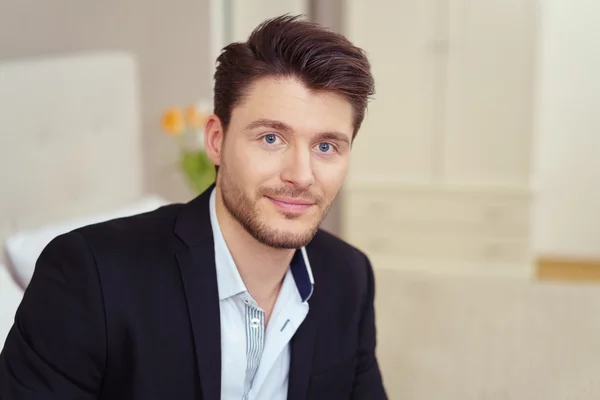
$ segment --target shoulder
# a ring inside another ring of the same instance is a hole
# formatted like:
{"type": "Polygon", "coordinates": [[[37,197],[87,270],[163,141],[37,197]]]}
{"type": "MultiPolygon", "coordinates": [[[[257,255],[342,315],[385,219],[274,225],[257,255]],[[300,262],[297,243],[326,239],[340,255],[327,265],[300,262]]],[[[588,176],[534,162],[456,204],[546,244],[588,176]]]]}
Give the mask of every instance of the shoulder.
{"type": "MultiPolygon", "coordinates": [[[[151,260],[164,253],[166,248],[172,242],[174,222],[182,205],[178,204],[171,204],[159,208],[153,211],[110,220],[80,227],[70,232],[65,237],[78,238],[79,245],[84,245],[100,269],[111,265],[115,268],[123,264],[127,265],[140,264],[140,260],[151,260]],[[136,259],[135,263],[130,262],[136,259]]],[[[71,245],[75,244],[71,239],[71,245]]]]}
{"type": "Polygon", "coordinates": [[[361,250],[342,239],[330,233],[320,229],[312,241],[307,247],[307,251],[312,265],[314,259],[317,265],[314,266],[316,274],[321,275],[324,279],[337,282],[341,284],[350,285],[349,289],[355,292],[357,291],[363,293],[369,290],[369,284],[372,279],[373,273],[372,266],[369,257],[361,250]]]}
{"type": "Polygon", "coordinates": [[[361,264],[368,260],[367,255],[361,250],[335,235],[326,231],[320,229],[315,236],[309,246],[312,251],[320,253],[322,256],[333,259],[342,259],[353,265],[357,264],[361,264]]]}
{"type": "Polygon", "coordinates": [[[181,204],[170,204],[149,212],[110,220],[78,228],[75,231],[85,238],[89,243],[96,245],[107,242],[130,243],[141,242],[155,238],[163,233],[168,233],[172,232],[175,218],[182,206],[181,204]]]}

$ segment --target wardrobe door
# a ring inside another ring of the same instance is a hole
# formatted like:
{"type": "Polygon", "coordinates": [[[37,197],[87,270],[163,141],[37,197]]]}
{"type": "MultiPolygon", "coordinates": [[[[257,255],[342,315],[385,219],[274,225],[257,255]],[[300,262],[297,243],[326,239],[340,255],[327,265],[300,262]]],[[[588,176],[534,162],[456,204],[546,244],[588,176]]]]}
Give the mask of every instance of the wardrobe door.
{"type": "Polygon", "coordinates": [[[447,78],[443,142],[442,149],[444,181],[448,183],[471,184],[492,184],[526,186],[530,177],[532,122],[532,104],[534,57],[534,43],[536,28],[536,0],[447,0],[449,46],[447,60],[447,78]]]}
{"type": "Polygon", "coordinates": [[[345,3],[346,13],[344,31],[350,40],[367,51],[371,62],[376,86],[376,93],[370,105],[362,128],[355,141],[351,158],[350,181],[361,181],[382,180],[427,182],[431,179],[432,163],[433,131],[435,127],[435,116],[434,112],[436,60],[435,51],[435,17],[434,0],[369,0],[349,0],[345,3]]]}

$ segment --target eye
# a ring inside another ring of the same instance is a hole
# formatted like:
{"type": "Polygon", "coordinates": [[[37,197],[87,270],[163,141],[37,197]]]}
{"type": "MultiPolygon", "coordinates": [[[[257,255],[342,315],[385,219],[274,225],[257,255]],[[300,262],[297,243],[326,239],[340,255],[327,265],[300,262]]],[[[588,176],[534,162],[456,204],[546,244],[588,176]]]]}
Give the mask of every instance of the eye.
{"type": "Polygon", "coordinates": [[[272,144],[276,143],[277,139],[278,139],[276,135],[274,134],[268,134],[264,136],[263,135],[263,140],[268,144],[272,144]]]}
{"type": "Polygon", "coordinates": [[[330,143],[324,142],[318,144],[318,150],[323,153],[329,153],[334,151],[335,150],[334,146],[330,143]]]}

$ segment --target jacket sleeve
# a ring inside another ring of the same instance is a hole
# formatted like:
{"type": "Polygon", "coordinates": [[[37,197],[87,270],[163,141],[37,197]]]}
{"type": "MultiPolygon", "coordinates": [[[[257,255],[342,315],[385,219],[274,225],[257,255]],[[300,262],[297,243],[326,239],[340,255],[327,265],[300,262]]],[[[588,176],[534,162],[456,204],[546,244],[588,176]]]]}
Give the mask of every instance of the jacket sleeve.
{"type": "Polygon", "coordinates": [[[72,232],[56,238],[46,247],[38,259],[33,276],[16,313],[15,320],[0,356],[0,398],[4,400],[65,399],[97,399],[100,391],[106,360],[106,332],[101,290],[95,260],[89,247],[80,233],[72,232]]]}
{"type": "Polygon", "coordinates": [[[367,271],[367,293],[365,300],[359,331],[360,342],[359,343],[358,362],[351,400],[387,400],[388,398],[384,387],[380,370],[376,355],[376,326],[374,304],[375,290],[374,275],[370,260],[365,256],[366,267],[367,271]]]}

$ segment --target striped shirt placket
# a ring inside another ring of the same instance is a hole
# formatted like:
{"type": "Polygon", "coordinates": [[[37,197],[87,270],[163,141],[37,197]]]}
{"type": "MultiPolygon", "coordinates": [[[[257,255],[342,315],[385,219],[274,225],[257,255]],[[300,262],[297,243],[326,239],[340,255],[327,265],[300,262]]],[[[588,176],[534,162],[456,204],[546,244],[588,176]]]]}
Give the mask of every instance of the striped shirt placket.
{"type": "Polygon", "coordinates": [[[245,302],[246,328],[247,365],[246,370],[245,387],[243,400],[247,400],[264,350],[264,312],[260,310],[248,302],[245,302]]]}

